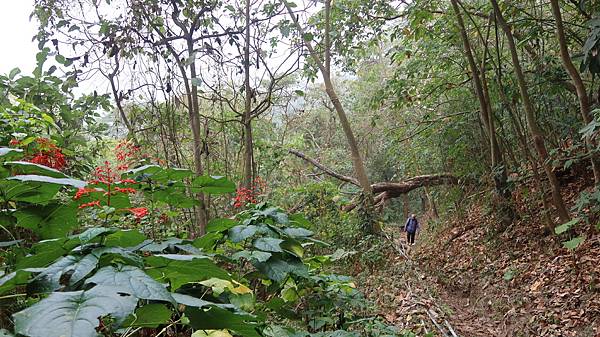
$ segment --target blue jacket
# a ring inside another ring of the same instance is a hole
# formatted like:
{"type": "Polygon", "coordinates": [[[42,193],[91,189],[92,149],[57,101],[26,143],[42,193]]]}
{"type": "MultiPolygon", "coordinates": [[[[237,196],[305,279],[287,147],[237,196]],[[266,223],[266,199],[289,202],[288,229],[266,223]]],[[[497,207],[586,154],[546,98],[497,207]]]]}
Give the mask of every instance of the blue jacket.
{"type": "Polygon", "coordinates": [[[405,231],[412,233],[414,233],[418,230],[419,226],[419,224],[416,218],[409,217],[404,227],[405,231]]]}

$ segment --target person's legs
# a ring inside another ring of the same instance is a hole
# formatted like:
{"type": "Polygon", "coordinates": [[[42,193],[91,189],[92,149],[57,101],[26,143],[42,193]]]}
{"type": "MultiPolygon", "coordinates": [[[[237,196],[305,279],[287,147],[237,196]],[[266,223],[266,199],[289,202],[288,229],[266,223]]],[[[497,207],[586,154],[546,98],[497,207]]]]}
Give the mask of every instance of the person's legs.
{"type": "Polygon", "coordinates": [[[409,244],[414,244],[415,238],[415,233],[407,232],[407,240],[409,244]]]}
{"type": "Polygon", "coordinates": [[[411,235],[413,234],[407,231],[406,233],[407,237],[407,240],[408,244],[411,244],[411,235]]]}

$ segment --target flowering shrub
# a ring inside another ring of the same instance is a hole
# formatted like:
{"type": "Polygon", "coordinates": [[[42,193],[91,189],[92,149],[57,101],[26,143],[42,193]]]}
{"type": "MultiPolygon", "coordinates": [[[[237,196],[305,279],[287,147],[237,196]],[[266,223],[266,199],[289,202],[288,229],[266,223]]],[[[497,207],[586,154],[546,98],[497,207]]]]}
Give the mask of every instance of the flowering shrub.
{"type": "MultiPolygon", "coordinates": [[[[134,180],[121,178],[122,174],[129,169],[131,165],[135,163],[138,157],[139,147],[134,145],[128,141],[121,141],[115,148],[116,160],[115,164],[105,160],[102,165],[95,168],[91,178],[88,182],[88,187],[80,188],[73,197],[74,200],[80,200],[85,197],[89,197],[96,200],[84,202],[80,204],[79,209],[91,207],[100,207],[105,206],[110,207],[114,207],[114,198],[122,194],[134,194],[138,191],[130,185],[139,184],[134,180]]],[[[149,211],[145,208],[115,207],[133,214],[139,220],[148,215],[149,211]]]]}
{"type": "Polygon", "coordinates": [[[55,145],[50,139],[39,137],[32,142],[30,148],[17,139],[12,139],[9,143],[10,146],[19,147],[26,147],[27,156],[24,159],[29,162],[49,167],[57,170],[61,170],[65,168],[67,164],[65,156],[60,148],[55,145]]]}
{"type": "Polygon", "coordinates": [[[249,203],[253,204],[257,203],[257,198],[266,191],[267,186],[265,181],[260,177],[256,177],[251,184],[250,188],[242,187],[237,188],[233,206],[236,208],[239,208],[249,203]]]}

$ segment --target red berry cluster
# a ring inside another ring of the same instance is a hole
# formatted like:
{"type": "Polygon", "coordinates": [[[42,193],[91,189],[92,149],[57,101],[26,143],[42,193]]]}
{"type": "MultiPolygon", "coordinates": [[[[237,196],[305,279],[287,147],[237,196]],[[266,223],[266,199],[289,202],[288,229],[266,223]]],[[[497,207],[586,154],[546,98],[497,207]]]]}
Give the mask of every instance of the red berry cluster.
{"type": "Polygon", "coordinates": [[[242,187],[237,188],[233,206],[236,208],[242,207],[248,203],[257,203],[257,197],[265,191],[267,186],[265,181],[261,177],[256,177],[252,183],[250,188],[242,187]]]}

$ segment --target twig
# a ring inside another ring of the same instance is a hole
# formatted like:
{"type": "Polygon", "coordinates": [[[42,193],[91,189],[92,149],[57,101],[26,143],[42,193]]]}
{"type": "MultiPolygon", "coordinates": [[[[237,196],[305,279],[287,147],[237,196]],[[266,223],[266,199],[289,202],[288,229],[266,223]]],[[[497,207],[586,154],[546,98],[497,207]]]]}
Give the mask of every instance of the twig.
{"type": "Polygon", "coordinates": [[[454,330],[450,324],[447,320],[444,320],[444,322],[446,326],[449,330],[453,337],[459,337],[454,330]]]}
{"type": "Polygon", "coordinates": [[[444,337],[449,337],[448,335],[443,328],[435,319],[433,315],[429,309],[426,310],[426,311],[429,317],[436,327],[441,332],[444,337]]]}

